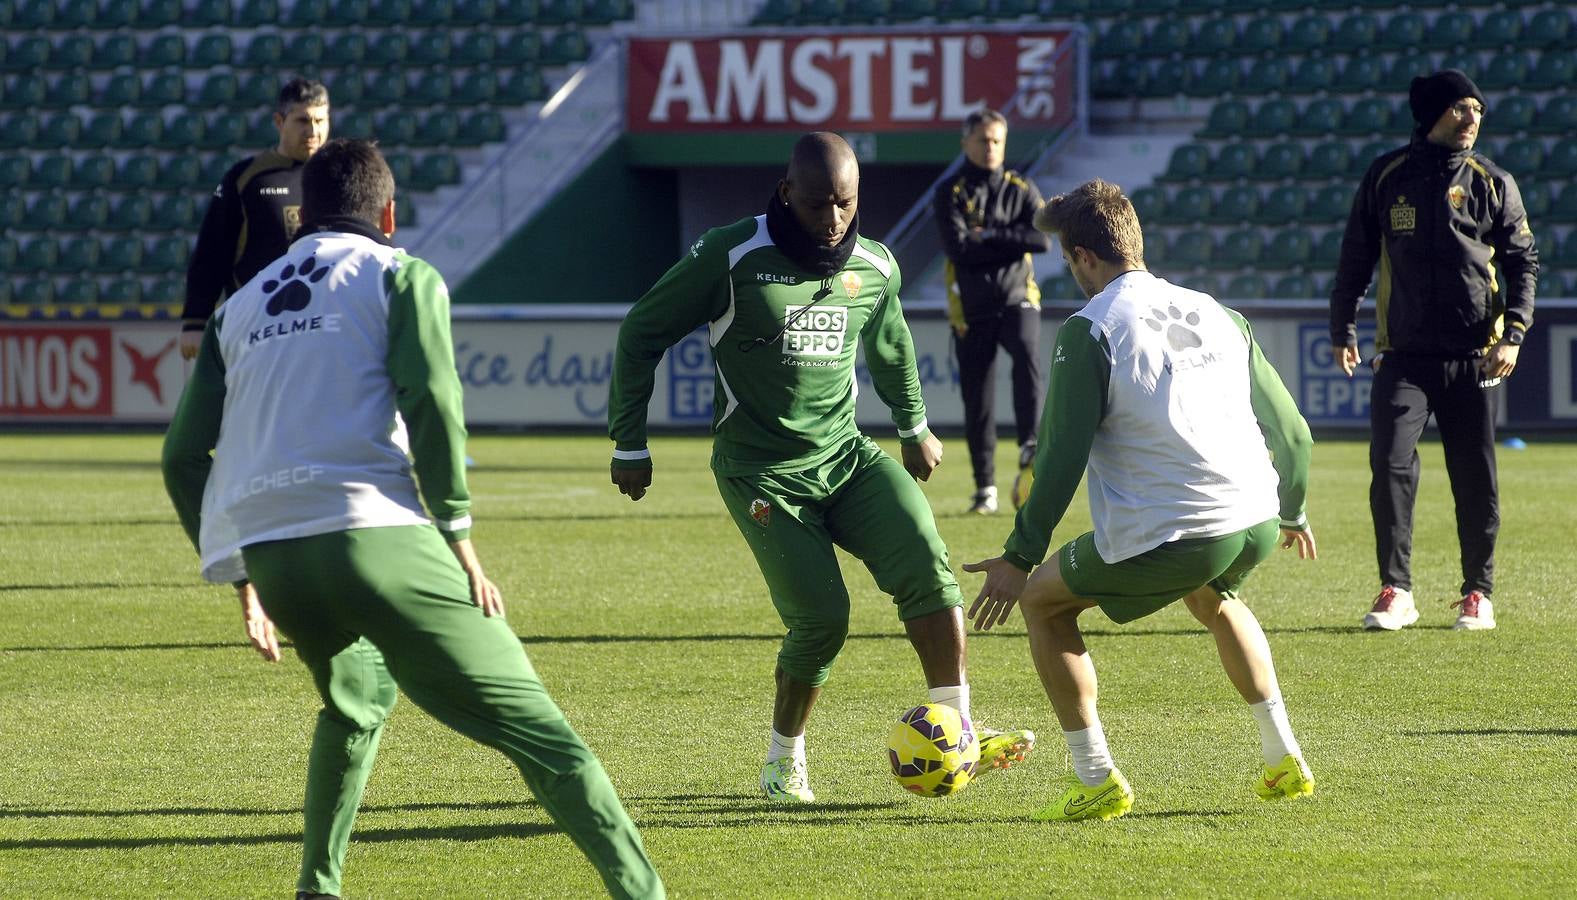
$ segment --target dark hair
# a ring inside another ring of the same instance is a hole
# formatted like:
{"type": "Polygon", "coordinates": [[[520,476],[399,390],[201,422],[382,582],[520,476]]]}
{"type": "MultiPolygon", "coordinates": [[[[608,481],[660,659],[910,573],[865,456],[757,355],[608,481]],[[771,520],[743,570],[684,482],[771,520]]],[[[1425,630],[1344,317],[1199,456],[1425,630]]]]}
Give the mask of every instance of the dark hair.
{"type": "Polygon", "coordinates": [[[1050,198],[1035,214],[1033,225],[1043,232],[1056,235],[1067,250],[1080,245],[1103,261],[1122,264],[1143,264],[1143,236],[1137,215],[1131,202],[1117,185],[1096,178],[1070,191],[1050,198]]]}
{"type": "Polygon", "coordinates": [[[1006,128],[1007,122],[1005,117],[1002,113],[990,108],[983,107],[971,113],[964,121],[963,133],[966,137],[983,124],[1001,124],[1006,128]]]}
{"type": "Polygon", "coordinates": [[[340,138],[329,141],[309,159],[302,171],[302,221],[333,216],[352,216],[376,223],[395,192],[395,179],[375,143],[367,140],[340,138]]]}
{"type": "Polygon", "coordinates": [[[325,85],[318,81],[301,78],[295,78],[285,83],[280,89],[276,104],[276,112],[283,116],[287,114],[291,106],[300,105],[310,107],[329,104],[329,94],[325,85]]]}

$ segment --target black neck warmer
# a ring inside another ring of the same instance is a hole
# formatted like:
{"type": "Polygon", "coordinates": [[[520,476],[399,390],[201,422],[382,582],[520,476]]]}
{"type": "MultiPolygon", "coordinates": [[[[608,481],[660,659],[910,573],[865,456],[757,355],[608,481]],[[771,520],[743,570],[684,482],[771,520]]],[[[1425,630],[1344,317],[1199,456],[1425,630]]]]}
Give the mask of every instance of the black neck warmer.
{"type": "Polygon", "coordinates": [[[829,278],[842,270],[853,252],[857,238],[859,225],[858,212],[850,224],[841,242],[833,247],[815,242],[799,224],[786,204],[775,191],[769,200],[766,217],[768,232],[773,242],[796,266],[821,279],[829,278]]]}
{"type": "Polygon", "coordinates": [[[1453,170],[1461,166],[1463,162],[1471,153],[1471,149],[1459,150],[1439,145],[1429,140],[1426,131],[1421,128],[1414,131],[1410,150],[1420,159],[1433,166],[1446,170],[1453,170]]]}
{"type": "Polygon", "coordinates": [[[393,246],[392,240],[371,222],[355,216],[343,215],[319,217],[303,222],[296,236],[297,240],[311,234],[326,232],[337,232],[354,234],[366,237],[387,246],[393,246]]]}

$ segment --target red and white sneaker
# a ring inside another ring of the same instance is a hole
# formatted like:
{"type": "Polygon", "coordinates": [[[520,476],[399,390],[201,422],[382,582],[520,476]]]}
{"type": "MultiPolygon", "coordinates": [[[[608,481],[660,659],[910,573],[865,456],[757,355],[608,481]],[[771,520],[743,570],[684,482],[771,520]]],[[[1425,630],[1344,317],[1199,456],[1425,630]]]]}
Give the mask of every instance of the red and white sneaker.
{"type": "Polygon", "coordinates": [[[1362,625],[1365,630],[1378,630],[1395,631],[1412,624],[1417,621],[1419,615],[1410,591],[1386,585],[1381,590],[1371,610],[1365,615],[1362,625]]]}
{"type": "Polygon", "coordinates": [[[1490,630],[1496,627],[1492,604],[1489,598],[1479,591],[1472,591],[1457,602],[1453,603],[1451,607],[1460,609],[1460,613],[1452,630],[1490,630]]]}

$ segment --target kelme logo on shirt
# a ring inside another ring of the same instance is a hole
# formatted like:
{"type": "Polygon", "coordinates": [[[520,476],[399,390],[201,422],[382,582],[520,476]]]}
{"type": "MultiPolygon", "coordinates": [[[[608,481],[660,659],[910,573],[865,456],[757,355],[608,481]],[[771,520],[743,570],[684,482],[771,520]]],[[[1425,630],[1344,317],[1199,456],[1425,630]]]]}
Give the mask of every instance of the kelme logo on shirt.
{"type": "Polygon", "coordinates": [[[328,274],[328,266],[317,267],[315,257],[310,256],[301,262],[299,270],[295,264],[287,264],[274,279],[266,280],[261,286],[263,291],[269,294],[265,308],[268,315],[277,316],[286,311],[299,311],[306,308],[312,297],[312,290],[307,282],[316,283],[328,274]]]}
{"type": "Polygon", "coordinates": [[[846,345],[846,332],[848,320],[848,309],[841,307],[806,306],[785,308],[785,326],[782,349],[785,355],[800,357],[836,357],[841,355],[846,345]]]}
{"type": "Polygon", "coordinates": [[[1154,318],[1144,316],[1143,321],[1153,330],[1159,332],[1164,330],[1169,344],[1174,352],[1179,352],[1203,346],[1203,342],[1197,333],[1183,324],[1198,325],[1200,318],[1197,312],[1190,312],[1185,315],[1175,306],[1169,306],[1166,312],[1152,308],[1151,312],[1154,318]]]}

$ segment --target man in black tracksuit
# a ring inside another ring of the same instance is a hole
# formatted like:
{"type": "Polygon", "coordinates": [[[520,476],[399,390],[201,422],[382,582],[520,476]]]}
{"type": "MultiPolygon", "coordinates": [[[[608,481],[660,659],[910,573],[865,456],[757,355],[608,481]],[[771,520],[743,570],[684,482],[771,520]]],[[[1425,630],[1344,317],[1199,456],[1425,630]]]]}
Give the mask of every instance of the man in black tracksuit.
{"type": "Polygon", "coordinates": [[[1495,447],[1499,385],[1514,370],[1522,341],[1531,324],[1538,267],[1537,253],[1518,187],[1511,175],[1472,149],[1484,111],[1484,96],[1461,71],[1450,69],[1413,79],[1409,103],[1418,126],[1410,145],[1376,158],[1362,181],[1354,201],[1331,294],[1331,334],[1349,376],[1358,362],[1355,315],[1378,261],[1376,372],[1371,397],[1371,502],[1382,590],[1363,623],[1367,629],[1395,630],[1417,621],[1410,570],[1413,507],[1420,468],[1416,444],[1431,413],[1439,428],[1455,503],[1463,576],[1456,629],[1489,629],[1496,625],[1491,600],[1494,549],[1499,523],[1495,447]]]}
{"type": "Polygon", "coordinates": [[[966,118],[962,143],[966,162],[956,177],[940,185],[933,201],[947,260],[946,273],[950,319],[959,369],[966,433],[976,489],[969,512],[989,515],[997,510],[994,462],[996,444],[995,407],[995,365],[999,346],[1007,351],[1012,363],[1013,402],[1021,468],[1032,462],[1045,385],[1038,357],[1040,294],[1030,254],[1050,249],[1049,238],[1034,228],[1033,218],[1043,201],[1035,185],[1004,166],[1007,126],[1002,114],[984,108],[966,118]]]}
{"type": "Polygon", "coordinates": [[[273,119],[281,137],[277,146],[232,165],[214,191],[189,261],[180,348],[183,358],[195,359],[205,326],[221,299],[241,287],[266,265],[285,253],[300,226],[301,174],[305,163],[329,137],[329,98],[325,86],[312,80],[294,79],[282,86],[273,119]]]}

